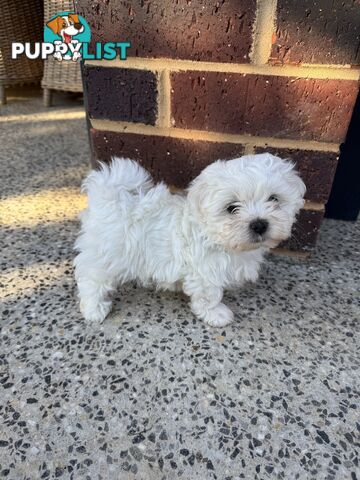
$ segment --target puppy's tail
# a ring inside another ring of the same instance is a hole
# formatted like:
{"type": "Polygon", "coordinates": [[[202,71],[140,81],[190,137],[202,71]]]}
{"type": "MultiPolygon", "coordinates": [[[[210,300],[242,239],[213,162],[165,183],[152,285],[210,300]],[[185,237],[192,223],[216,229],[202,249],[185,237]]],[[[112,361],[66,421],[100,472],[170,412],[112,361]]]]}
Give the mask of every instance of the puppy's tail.
{"type": "Polygon", "coordinates": [[[97,205],[103,202],[108,202],[114,200],[120,200],[125,197],[136,196],[141,196],[147,192],[153,185],[150,174],[135,161],[129,159],[119,158],[113,158],[109,165],[99,161],[101,169],[92,171],[83,183],[82,190],[88,194],[89,207],[93,203],[97,205]]]}

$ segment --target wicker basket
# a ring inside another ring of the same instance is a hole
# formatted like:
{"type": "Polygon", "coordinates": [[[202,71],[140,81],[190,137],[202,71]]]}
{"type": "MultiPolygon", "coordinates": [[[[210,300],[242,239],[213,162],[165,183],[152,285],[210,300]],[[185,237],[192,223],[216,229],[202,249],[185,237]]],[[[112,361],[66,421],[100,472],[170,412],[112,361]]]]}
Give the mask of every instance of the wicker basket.
{"type": "MultiPolygon", "coordinates": [[[[48,57],[44,63],[44,75],[42,80],[42,84],[44,97],[44,102],[45,106],[51,106],[51,90],[58,90],[76,92],[83,92],[80,64],[79,62],[65,61],[60,62],[52,57],[48,57]]],[[[56,13],[64,11],[74,11],[74,5],[72,0],[44,0],[44,20],[46,24],[52,16],[56,15],[56,13]]]]}
{"type": "Polygon", "coordinates": [[[6,103],[6,87],[14,85],[19,85],[29,83],[35,83],[41,80],[43,72],[43,61],[40,59],[29,60],[25,55],[21,55],[15,60],[11,59],[11,43],[15,41],[20,42],[41,42],[43,37],[43,9],[41,0],[1,0],[0,27],[0,104],[6,103]]]}

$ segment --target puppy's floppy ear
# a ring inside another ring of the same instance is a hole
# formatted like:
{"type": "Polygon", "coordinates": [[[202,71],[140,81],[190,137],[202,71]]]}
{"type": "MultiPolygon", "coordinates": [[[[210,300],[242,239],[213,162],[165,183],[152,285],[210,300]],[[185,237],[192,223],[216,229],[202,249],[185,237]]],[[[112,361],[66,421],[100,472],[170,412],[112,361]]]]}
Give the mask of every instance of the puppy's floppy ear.
{"type": "Polygon", "coordinates": [[[59,34],[61,30],[63,22],[63,20],[61,16],[57,16],[46,24],[55,34],[59,34]]]}
{"type": "Polygon", "coordinates": [[[273,173],[277,174],[286,181],[288,186],[292,193],[297,195],[302,198],[305,194],[306,190],[306,187],[299,174],[296,169],[296,163],[290,159],[283,159],[277,156],[267,153],[262,155],[266,156],[266,160],[269,162],[268,164],[273,173]]]}
{"type": "Polygon", "coordinates": [[[76,23],[81,23],[77,14],[69,14],[69,19],[71,19],[74,23],[78,24],[76,23]]]}
{"type": "Polygon", "coordinates": [[[302,208],[305,202],[304,197],[306,192],[306,188],[305,184],[301,178],[299,174],[295,168],[297,166],[290,160],[284,160],[285,168],[283,173],[283,177],[286,181],[288,186],[289,192],[293,201],[293,203],[298,211],[302,208]]]}
{"type": "Polygon", "coordinates": [[[202,179],[201,174],[193,180],[188,188],[187,193],[187,199],[190,205],[193,212],[197,215],[202,216],[204,212],[202,206],[204,202],[205,198],[205,190],[202,179]]]}
{"type": "Polygon", "coordinates": [[[303,198],[306,192],[306,186],[301,177],[299,173],[296,169],[296,164],[290,160],[286,160],[291,167],[288,172],[289,178],[290,183],[293,185],[297,192],[303,198]]]}
{"type": "Polygon", "coordinates": [[[214,197],[219,185],[219,176],[221,171],[220,168],[226,162],[218,160],[209,165],[193,180],[188,188],[188,193],[187,198],[192,210],[200,220],[204,218],[208,209],[214,206],[214,197]]]}

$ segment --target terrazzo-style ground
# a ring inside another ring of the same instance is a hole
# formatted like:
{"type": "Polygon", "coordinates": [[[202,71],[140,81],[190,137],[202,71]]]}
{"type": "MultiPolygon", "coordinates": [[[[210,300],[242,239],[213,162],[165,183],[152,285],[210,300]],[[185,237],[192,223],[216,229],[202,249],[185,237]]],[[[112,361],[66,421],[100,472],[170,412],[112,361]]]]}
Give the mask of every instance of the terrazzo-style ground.
{"type": "Polygon", "coordinates": [[[2,280],[0,435],[0,479],[161,480],[179,478],[190,480],[270,479],[359,480],[359,299],[360,243],[359,224],[325,221],[317,253],[308,263],[271,256],[263,269],[260,282],[226,296],[227,303],[236,313],[236,323],[222,330],[213,329],[194,319],[183,295],[153,292],[128,286],[118,294],[113,315],[100,327],[86,324],[79,313],[72,270],[73,244],[78,227],[76,215],[85,202],[77,190],[88,169],[89,151],[81,106],[42,108],[40,98],[12,98],[0,111],[1,213],[4,226],[1,232],[2,280]]]}

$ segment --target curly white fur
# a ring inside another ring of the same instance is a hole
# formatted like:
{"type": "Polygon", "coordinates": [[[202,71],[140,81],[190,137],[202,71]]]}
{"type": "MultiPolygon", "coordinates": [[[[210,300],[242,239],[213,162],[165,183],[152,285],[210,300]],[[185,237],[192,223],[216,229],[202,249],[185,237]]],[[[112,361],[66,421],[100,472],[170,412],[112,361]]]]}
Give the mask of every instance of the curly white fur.
{"type": "Polygon", "coordinates": [[[154,185],[149,174],[133,160],[115,158],[109,166],[101,163],[101,169],[90,173],[83,186],[88,195],[88,207],[81,215],[82,229],[74,247],[80,252],[75,259],[75,273],[79,291],[80,307],[85,318],[90,321],[103,321],[111,309],[111,294],[118,285],[130,281],[136,281],[142,285],[172,290],[181,289],[189,296],[193,313],[210,325],[220,327],[233,321],[233,312],[222,303],[223,290],[241,285],[244,281],[255,281],[265,252],[289,237],[297,213],[303,205],[305,186],[293,168],[292,164],[270,154],[244,156],[234,160],[216,162],[207,167],[191,184],[186,195],[172,194],[163,183],[154,185]]]}

